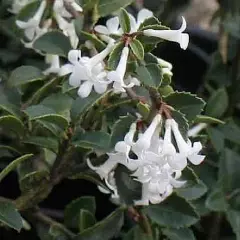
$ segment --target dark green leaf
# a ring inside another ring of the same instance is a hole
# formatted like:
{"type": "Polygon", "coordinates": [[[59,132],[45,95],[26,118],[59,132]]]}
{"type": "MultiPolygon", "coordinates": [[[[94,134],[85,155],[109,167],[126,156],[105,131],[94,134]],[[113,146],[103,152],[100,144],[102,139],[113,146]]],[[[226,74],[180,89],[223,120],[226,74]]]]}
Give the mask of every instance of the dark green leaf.
{"type": "Polygon", "coordinates": [[[227,218],[231,225],[233,230],[236,235],[236,240],[240,240],[240,211],[230,210],[230,208],[227,212],[227,218]]]}
{"type": "Polygon", "coordinates": [[[108,62],[108,68],[112,70],[115,70],[116,69],[119,62],[122,51],[124,47],[124,43],[122,42],[120,42],[116,44],[109,57],[108,62]]]}
{"type": "Polygon", "coordinates": [[[145,85],[150,87],[154,87],[156,88],[160,86],[162,78],[162,74],[161,69],[157,64],[150,63],[152,64],[148,64],[145,66],[141,66],[137,67],[136,71],[137,75],[137,78],[145,85]]]}
{"type": "Polygon", "coordinates": [[[118,165],[115,171],[114,177],[115,177],[117,189],[118,189],[118,193],[120,196],[121,202],[122,200],[125,204],[129,204],[129,205],[133,204],[134,200],[138,200],[141,199],[142,189],[142,184],[133,179],[133,177],[131,177],[131,171],[129,171],[126,167],[122,165],[118,165]]]}
{"type": "Polygon", "coordinates": [[[96,220],[93,214],[89,211],[85,209],[80,209],[79,222],[79,232],[81,232],[88,228],[93,226],[96,222],[96,220]]]}
{"type": "Polygon", "coordinates": [[[8,173],[16,168],[19,164],[28,159],[32,157],[34,155],[32,154],[28,154],[24,155],[18,158],[13,161],[0,172],[0,183],[4,177],[7,176],[8,173]]]}
{"type": "Polygon", "coordinates": [[[133,116],[129,115],[121,118],[113,125],[110,142],[110,148],[114,148],[115,144],[119,141],[123,141],[125,134],[129,131],[130,125],[134,122],[135,118],[133,116]]]}
{"type": "Polygon", "coordinates": [[[116,11],[120,9],[121,7],[125,7],[133,2],[131,1],[133,0],[123,0],[119,1],[113,0],[99,0],[98,3],[98,8],[97,6],[98,14],[101,16],[99,17],[103,17],[107,15],[111,14],[116,11]]]}
{"type": "Polygon", "coordinates": [[[153,221],[162,226],[168,227],[179,228],[188,227],[196,223],[199,219],[198,215],[197,214],[194,210],[192,206],[185,200],[184,199],[173,194],[163,202],[157,205],[153,205],[145,208],[144,211],[150,218],[153,221]]]}
{"type": "Polygon", "coordinates": [[[188,228],[175,229],[173,228],[165,228],[167,229],[163,229],[163,234],[167,237],[168,237],[169,240],[194,240],[196,239],[194,235],[192,230],[188,228]]]}
{"type": "Polygon", "coordinates": [[[44,53],[57,55],[66,57],[68,54],[68,53],[72,48],[69,38],[59,31],[52,31],[40,36],[35,42],[34,40],[33,48],[44,52],[44,53]]]}
{"type": "Polygon", "coordinates": [[[217,153],[221,152],[224,147],[225,136],[224,135],[221,131],[216,128],[210,127],[212,128],[208,128],[207,131],[208,134],[211,142],[217,153]]]}
{"type": "Polygon", "coordinates": [[[220,158],[219,171],[219,179],[221,180],[222,184],[222,188],[224,192],[224,193],[229,194],[236,189],[239,188],[240,176],[239,172],[240,160],[240,155],[236,152],[227,148],[225,148],[220,158]]]}
{"type": "Polygon", "coordinates": [[[6,131],[12,131],[16,133],[20,136],[22,136],[24,132],[24,125],[22,121],[14,116],[10,115],[6,116],[4,116],[0,117],[0,127],[6,131]]]}
{"type": "Polygon", "coordinates": [[[110,135],[104,132],[85,132],[87,133],[82,133],[76,136],[75,137],[75,141],[74,139],[73,143],[76,147],[80,147],[89,149],[93,149],[108,150],[109,148],[110,139],[110,135]]]}
{"type": "Polygon", "coordinates": [[[131,229],[124,237],[123,240],[153,240],[153,239],[150,235],[143,232],[142,228],[138,225],[137,225],[131,229]]]}
{"type": "Polygon", "coordinates": [[[80,210],[82,209],[89,211],[93,216],[95,215],[96,207],[95,198],[91,196],[85,196],[74,200],[66,206],[64,213],[64,220],[66,225],[70,227],[77,228],[79,227],[79,218],[80,210]]]}
{"type": "Polygon", "coordinates": [[[206,115],[208,115],[212,117],[219,118],[225,113],[228,107],[228,100],[229,102],[227,91],[223,88],[222,88],[213,93],[210,98],[206,106],[206,115]]]}
{"type": "Polygon", "coordinates": [[[122,8],[120,10],[119,17],[120,25],[124,33],[129,33],[131,29],[130,20],[129,16],[126,10],[122,8]]]}
{"type": "Polygon", "coordinates": [[[56,153],[58,152],[58,142],[56,138],[45,137],[39,136],[32,136],[27,138],[22,141],[23,143],[30,144],[38,146],[42,148],[46,148],[51,150],[56,153]]]}
{"type": "Polygon", "coordinates": [[[180,111],[181,113],[185,114],[185,116],[188,121],[193,121],[196,116],[196,115],[200,114],[203,109],[205,102],[200,98],[195,95],[188,92],[174,92],[166,97],[165,100],[167,103],[175,109],[180,111]]]}
{"type": "Polygon", "coordinates": [[[134,54],[139,60],[143,60],[144,56],[144,50],[143,46],[139,40],[135,39],[133,39],[130,43],[130,47],[134,54]]]}
{"type": "Polygon", "coordinates": [[[117,235],[121,228],[123,224],[123,209],[119,208],[111,214],[108,217],[94,225],[94,226],[87,229],[82,232],[72,239],[75,240],[108,240],[113,239],[113,237],[117,235]]]}
{"type": "Polygon", "coordinates": [[[106,95],[102,95],[102,96],[94,92],[93,92],[86,98],[80,98],[80,97],[75,100],[72,105],[71,112],[71,118],[74,122],[79,120],[83,113],[84,113],[88,110],[95,104],[103,97],[106,95]]]}
{"type": "Polygon", "coordinates": [[[16,68],[11,74],[8,80],[8,84],[11,86],[17,86],[22,85],[43,79],[44,75],[43,75],[41,70],[33,66],[22,66],[17,68],[16,68]]]}
{"type": "Polygon", "coordinates": [[[225,196],[221,187],[222,182],[221,184],[216,185],[207,197],[205,204],[207,208],[213,211],[225,211],[227,209],[228,205],[227,206],[226,196],[225,196]]]}
{"type": "Polygon", "coordinates": [[[26,21],[32,17],[33,17],[40,5],[41,1],[40,0],[37,0],[33,1],[23,7],[17,16],[18,21],[19,20],[26,21]]]}
{"type": "Polygon", "coordinates": [[[18,231],[19,233],[22,228],[23,226],[23,224],[21,216],[16,209],[13,203],[10,202],[0,201],[0,222],[1,222],[14,229],[18,231]]]}
{"type": "Polygon", "coordinates": [[[207,192],[207,188],[205,184],[199,179],[192,169],[188,167],[183,170],[181,179],[187,181],[185,185],[183,187],[176,189],[177,194],[187,200],[194,200],[199,198],[207,192]]]}

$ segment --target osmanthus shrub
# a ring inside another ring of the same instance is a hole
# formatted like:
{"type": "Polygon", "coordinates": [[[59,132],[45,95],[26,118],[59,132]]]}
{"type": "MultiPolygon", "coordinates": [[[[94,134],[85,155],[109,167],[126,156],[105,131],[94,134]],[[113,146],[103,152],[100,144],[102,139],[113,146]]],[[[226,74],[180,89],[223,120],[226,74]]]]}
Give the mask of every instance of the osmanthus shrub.
{"type": "Polygon", "coordinates": [[[206,122],[218,123],[217,119],[201,115],[205,102],[200,98],[188,92],[175,91],[171,86],[172,64],[152,54],[152,50],[160,43],[177,44],[184,50],[188,48],[189,36],[185,31],[186,22],[183,16],[181,28],[173,30],[161,24],[151,11],[142,8],[135,17],[124,9],[131,1],[127,0],[115,1],[109,0],[85,1],[81,4],[76,0],[14,0],[9,10],[14,16],[16,25],[20,33],[22,44],[40,57],[45,60],[45,64],[20,66],[12,71],[8,79],[1,82],[0,106],[1,112],[0,122],[1,130],[1,156],[9,157],[10,163],[0,172],[0,182],[12,169],[17,171],[21,195],[13,200],[2,198],[0,202],[0,220],[4,227],[10,227],[20,232],[33,227],[37,230],[40,239],[71,239],[76,240],[117,239],[195,239],[191,226],[199,222],[200,216],[197,201],[207,192],[207,186],[198,178],[193,169],[196,164],[200,170],[205,165],[203,147],[197,136],[200,131],[207,127],[206,122]],[[95,210],[104,206],[96,206],[94,198],[89,196],[80,196],[66,206],[64,224],[60,223],[41,212],[38,206],[64,178],[87,179],[96,183],[101,192],[109,195],[109,200],[116,204],[116,210],[98,223],[95,217],[95,210]],[[104,25],[97,24],[98,18],[110,16],[104,25]],[[194,123],[198,123],[189,132],[188,127],[194,123]],[[127,224],[131,218],[133,224],[127,224]]]}

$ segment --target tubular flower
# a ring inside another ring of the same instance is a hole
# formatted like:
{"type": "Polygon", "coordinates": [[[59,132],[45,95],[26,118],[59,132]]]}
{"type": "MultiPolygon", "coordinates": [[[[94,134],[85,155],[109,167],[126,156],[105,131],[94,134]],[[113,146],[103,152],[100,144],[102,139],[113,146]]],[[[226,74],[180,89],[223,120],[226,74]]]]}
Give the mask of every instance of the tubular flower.
{"type": "Polygon", "coordinates": [[[186,26],[186,22],[183,16],[182,19],[182,25],[180,29],[176,30],[155,30],[151,29],[143,30],[143,34],[147,36],[157,37],[162,39],[179,43],[181,48],[185,50],[187,49],[189,41],[189,36],[187,33],[183,33],[184,30],[185,32],[186,26]]]}
{"type": "Polygon", "coordinates": [[[114,176],[114,171],[118,164],[121,164],[125,166],[132,172],[131,177],[136,181],[142,183],[142,190],[141,199],[134,199],[134,205],[143,205],[156,204],[161,202],[171,195],[174,189],[183,187],[187,181],[180,180],[182,173],[181,171],[187,166],[187,158],[194,164],[198,164],[203,160],[204,156],[198,154],[202,147],[200,143],[198,142],[192,144],[188,139],[187,143],[183,138],[179,130],[176,122],[172,119],[167,119],[165,122],[165,127],[164,136],[161,138],[161,133],[162,129],[161,125],[162,121],[162,116],[158,113],[153,119],[150,125],[143,133],[139,133],[138,139],[134,141],[137,131],[137,124],[135,123],[131,124],[129,131],[125,136],[123,141],[116,142],[114,153],[108,153],[109,158],[105,163],[97,167],[93,166],[89,160],[87,162],[90,168],[93,170],[104,180],[109,191],[100,187],[100,190],[105,193],[112,193],[112,199],[119,203],[120,201],[114,176]],[[174,135],[178,149],[177,151],[172,141],[172,134],[174,135]]]}
{"type": "Polygon", "coordinates": [[[106,35],[110,35],[112,34],[117,35],[121,35],[122,33],[122,31],[119,26],[120,25],[119,20],[119,19],[116,15],[116,17],[111,18],[106,22],[106,26],[102,25],[96,25],[94,28],[95,31],[100,34],[106,35]]]}
{"type": "Polygon", "coordinates": [[[27,39],[29,40],[33,40],[39,28],[39,25],[41,21],[43,15],[47,4],[46,0],[43,0],[40,5],[37,11],[33,17],[31,18],[26,22],[18,20],[16,22],[17,26],[22,29],[24,29],[24,33],[27,39]]]}
{"type": "Polygon", "coordinates": [[[107,76],[108,79],[112,82],[113,82],[113,88],[115,92],[125,92],[125,89],[123,88],[130,88],[134,86],[134,82],[132,80],[127,86],[124,82],[124,77],[126,72],[127,62],[129,54],[129,49],[128,47],[124,47],[121,54],[120,60],[117,67],[115,71],[110,71],[107,76]]]}
{"type": "Polygon", "coordinates": [[[58,74],[60,71],[60,60],[58,55],[53,55],[47,54],[45,58],[45,62],[51,65],[50,66],[50,67],[43,72],[46,76],[47,75],[51,73],[53,73],[58,74]]]}

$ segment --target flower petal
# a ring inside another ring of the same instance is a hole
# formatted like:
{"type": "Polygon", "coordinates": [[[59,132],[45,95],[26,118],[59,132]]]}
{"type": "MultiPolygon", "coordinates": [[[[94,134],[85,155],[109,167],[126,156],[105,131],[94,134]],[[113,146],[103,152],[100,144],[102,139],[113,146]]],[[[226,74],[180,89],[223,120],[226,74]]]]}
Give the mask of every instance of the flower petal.
{"type": "Polygon", "coordinates": [[[140,24],[144,22],[144,20],[145,20],[153,16],[153,12],[149,10],[144,8],[145,9],[140,10],[137,16],[137,23],[139,28],[140,24]]]}
{"type": "Polygon", "coordinates": [[[110,34],[108,28],[106,26],[100,25],[98,25],[94,27],[94,30],[99,33],[102,34],[109,35],[110,34]]]}
{"type": "Polygon", "coordinates": [[[108,31],[109,29],[109,34],[116,34],[118,33],[119,25],[119,19],[116,15],[116,17],[110,18],[111,19],[107,20],[106,24],[108,31]]]}
{"type": "Polygon", "coordinates": [[[68,54],[68,58],[69,62],[73,63],[71,64],[76,64],[81,58],[81,50],[70,50],[68,54]]]}
{"type": "Polygon", "coordinates": [[[78,91],[78,95],[83,98],[84,98],[88,97],[92,90],[93,84],[93,83],[89,81],[85,81],[83,84],[82,83],[78,91]]]}
{"type": "Polygon", "coordinates": [[[188,156],[189,161],[193,164],[196,165],[198,165],[204,160],[205,156],[203,155],[191,154],[193,155],[188,156]]]}

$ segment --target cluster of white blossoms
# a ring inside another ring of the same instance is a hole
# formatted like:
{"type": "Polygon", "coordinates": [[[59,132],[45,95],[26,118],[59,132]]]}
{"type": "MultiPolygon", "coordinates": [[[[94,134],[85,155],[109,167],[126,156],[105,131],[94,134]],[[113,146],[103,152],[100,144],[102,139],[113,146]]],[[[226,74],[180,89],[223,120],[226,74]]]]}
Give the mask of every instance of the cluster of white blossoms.
{"type": "MultiPolygon", "coordinates": [[[[47,10],[47,0],[42,0],[36,12],[31,18],[26,21],[16,20],[16,25],[24,31],[25,40],[22,42],[26,48],[32,48],[35,41],[44,34],[53,30],[52,24],[54,20],[57,24],[58,28],[63,32],[63,34],[69,38],[71,45],[75,50],[78,46],[79,40],[75,30],[74,20],[72,14],[67,10],[66,5],[70,6],[74,11],[78,12],[82,12],[81,6],[74,1],[76,0],[57,0],[53,1],[52,6],[52,18],[43,19],[45,11],[47,10]]],[[[52,73],[58,74],[60,70],[60,60],[58,55],[47,55],[45,60],[47,64],[50,64],[50,67],[46,70],[44,72],[45,75],[52,73]]],[[[33,2],[33,0],[14,0],[12,6],[12,8],[8,10],[15,14],[19,14],[21,10],[29,4],[33,2]]]]}
{"type": "MultiPolygon", "coordinates": [[[[115,93],[124,93],[126,88],[130,88],[141,85],[138,79],[133,76],[126,74],[127,64],[130,52],[129,44],[126,44],[122,51],[118,64],[115,70],[111,71],[106,71],[104,60],[113,50],[117,42],[110,36],[115,35],[121,37],[124,33],[120,26],[120,21],[118,16],[111,18],[106,22],[106,26],[98,25],[93,28],[100,38],[108,44],[105,50],[90,58],[88,57],[81,57],[81,50],[74,50],[70,51],[68,57],[69,63],[63,66],[59,74],[64,75],[70,73],[69,84],[74,87],[79,87],[78,95],[83,98],[89,96],[93,88],[97,93],[102,94],[107,90],[107,86],[111,86],[111,87],[115,93]]],[[[178,42],[183,49],[186,49],[189,41],[188,34],[182,32],[186,29],[186,23],[184,17],[182,27],[178,30],[144,30],[142,34],[149,36],[151,35],[151,31],[153,31],[153,36],[156,36],[156,31],[159,32],[159,37],[166,40],[178,42]]],[[[130,21],[131,31],[127,34],[132,34],[138,31],[141,24],[147,19],[153,16],[152,12],[146,9],[142,9],[139,13],[136,20],[132,15],[128,13],[130,21]]],[[[158,62],[162,69],[163,74],[166,74],[172,77],[172,65],[162,59],[158,59],[158,62]]]]}
{"type": "MultiPolygon", "coordinates": [[[[162,202],[165,199],[174,191],[174,188],[180,188],[187,182],[179,179],[183,170],[187,167],[188,161],[195,165],[199,164],[204,160],[205,156],[199,154],[202,148],[201,142],[196,142],[192,143],[189,139],[185,141],[178,127],[178,125],[174,119],[166,119],[164,123],[164,133],[162,136],[162,130],[163,120],[161,115],[157,114],[147,129],[143,132],[138,132],[136,141],[134,141],[137,131],[137,124],[133,123],[130,128],[129,132],[125,136],[124,141],[117,142],[114,152],[108,154],[109,158],[105,163],[99,166],[93,166],[89,159],[87,160],[88,166],[98,174],[105,182],[107,186],[112,192],[111,198],[116,202],[119,201],[119,197],[114,176],[114,171],[118,164],[121,164],[127,167],[132,173],[132,178],[142,184],[142,195],[141,199],[136,199],[134,203],[136,205],[147,205],[150,203],[154,204],[162,202]],[[131,158],[131,153],[134,153],[136,157],[131,158]],[[176,141],[171,141],[173,136],[176,141]]],[[[98,188],[105,193],[111,193],[100,187],[98,188]]]]}

